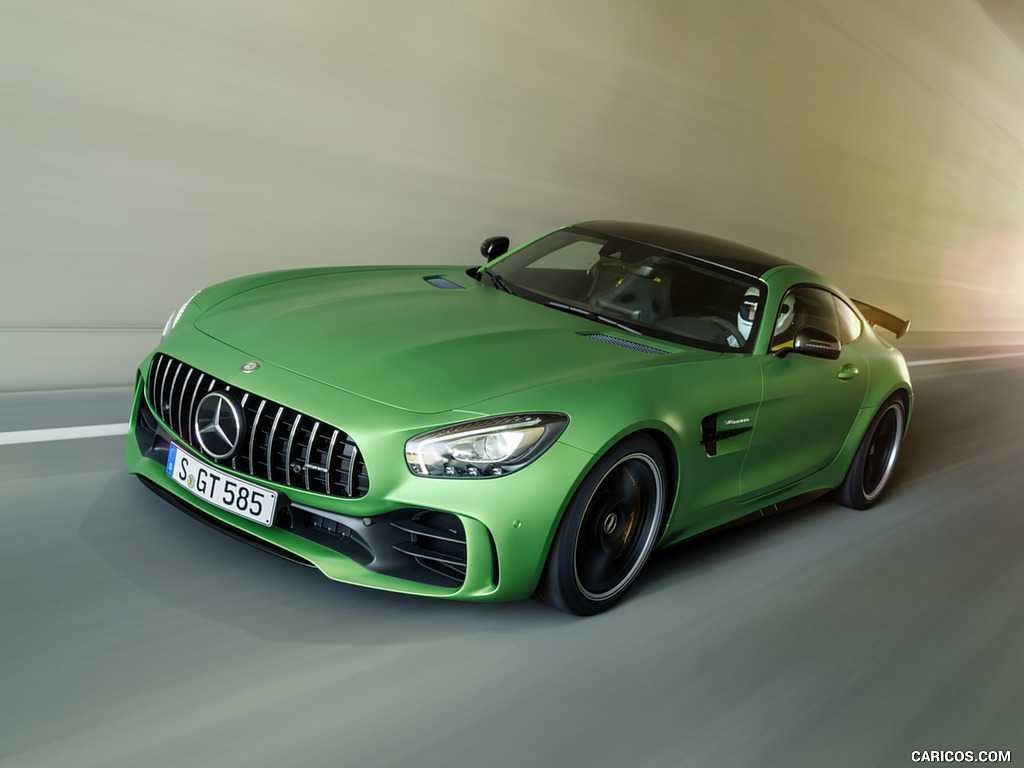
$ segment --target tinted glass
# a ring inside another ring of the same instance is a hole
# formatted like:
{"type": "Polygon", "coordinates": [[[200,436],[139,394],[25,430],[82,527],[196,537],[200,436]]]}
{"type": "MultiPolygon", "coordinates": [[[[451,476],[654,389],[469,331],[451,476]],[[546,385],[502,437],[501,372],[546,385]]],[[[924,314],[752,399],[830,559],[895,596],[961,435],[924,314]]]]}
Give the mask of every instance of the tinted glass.
{"type": "Polygon", "coordinates": [[[825,331],[839,339],[840,333],[833,296],[830,292],[812,287],[800,287],[789,292],[784,299],[776,319],[775,329],[770,348],[775,350],[792,345],[795,334],[804,327],[812,327],[825,331]]]}
{"type": "Polygon", "coordinates": [[[521,248],[490,269],[502,277],[517,296],[568,311],[573,311],[624,326],[641,334],[720,351],[750,351],[759,323],[764,286],[756,279],[716,265],[639,242],[572,228],[553,233],[521,248]]]}
{"type": "Polygon", "coordinates": [[[856,340],[860,337],[862,330],[862,325],[859,318],[851,307],[844,301],[838,297],[834,296],[834,300],[838,318],[840,330],[840,339],[841,343],[846,344],[856,340]]]}

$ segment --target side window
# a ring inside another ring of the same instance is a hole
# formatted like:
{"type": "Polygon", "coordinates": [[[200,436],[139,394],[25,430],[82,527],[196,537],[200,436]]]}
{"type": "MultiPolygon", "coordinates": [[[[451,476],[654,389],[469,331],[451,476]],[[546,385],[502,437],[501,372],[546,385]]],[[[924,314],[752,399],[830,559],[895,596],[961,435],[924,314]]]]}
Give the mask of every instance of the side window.
{"type": "Polygon", "coordinates": [[[834,295],[834,300],[839,322],[840,334],[839,338],[842,344],[846,344],[854,341],[860,337],[862,330],[862,325],[859,318],[851,307],[845,301],[834,295]]]}
{"type": "Polygon", "coordinates": [[[839,339],[840,333],[833,296],[830,292],[812,287],[801,287],[792,290],[785,296],[776,319],[771,345],[773,351],[792,345],[796,332],[807,325],[827,332],[839,339]]]}

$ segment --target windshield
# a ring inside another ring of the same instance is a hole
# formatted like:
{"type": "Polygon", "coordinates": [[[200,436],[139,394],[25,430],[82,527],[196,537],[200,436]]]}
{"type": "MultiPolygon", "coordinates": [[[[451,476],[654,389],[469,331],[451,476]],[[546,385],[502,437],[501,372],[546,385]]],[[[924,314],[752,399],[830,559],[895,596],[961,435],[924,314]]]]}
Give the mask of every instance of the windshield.
{"type": "Polygon", "coordinates": [[[618,238],[579,228],[567,228],[538,239],[490,267],[490,281],[497,274],[504,288],[522,297],[644,335],[723,352],[749,352],[753,344],[765,292],[763,284],[749,276],[696,259],[639,242],[618,238]]]}

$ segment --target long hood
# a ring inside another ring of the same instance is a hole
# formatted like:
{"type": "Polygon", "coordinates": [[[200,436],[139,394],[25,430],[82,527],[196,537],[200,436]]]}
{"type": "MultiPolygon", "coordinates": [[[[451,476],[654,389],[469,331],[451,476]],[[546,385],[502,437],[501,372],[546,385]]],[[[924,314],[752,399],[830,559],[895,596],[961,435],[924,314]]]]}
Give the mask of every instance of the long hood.
{"type": "Polygon", "coordinates": [[[569,379],[609,375],[626,368],[663,364],[680,355],[704,357],[708,354],[653,340],[641,340],[673,354],[657,355],[595,340],[586,334],[605,334],[638,341],[638,337],[516,297],[481,284],[454,268],[392,267],[366,270],[343,269],[261,285],[220,301],[196,321],[195,328],[253,357],[337,388],[397,407],[427,413],[461,408],[512,392],[569,379]],[[462,288],[439,288],[426,280],[443,277],[462,288]]]}

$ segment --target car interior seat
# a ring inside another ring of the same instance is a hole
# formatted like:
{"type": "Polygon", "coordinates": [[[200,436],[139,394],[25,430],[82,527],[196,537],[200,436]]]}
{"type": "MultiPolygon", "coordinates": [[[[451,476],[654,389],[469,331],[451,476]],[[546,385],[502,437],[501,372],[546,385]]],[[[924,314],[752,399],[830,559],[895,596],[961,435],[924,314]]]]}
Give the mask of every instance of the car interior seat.
{"type": "Polygon", "coordinates": [[[607,311],[646,324],[655,323],[671,314],[671,286],[667,274],[661,273],[651,266],[635,265],[625,271],[610,288],[600,290],[591,297],[591,304],[601,311],[607,311]]]}

